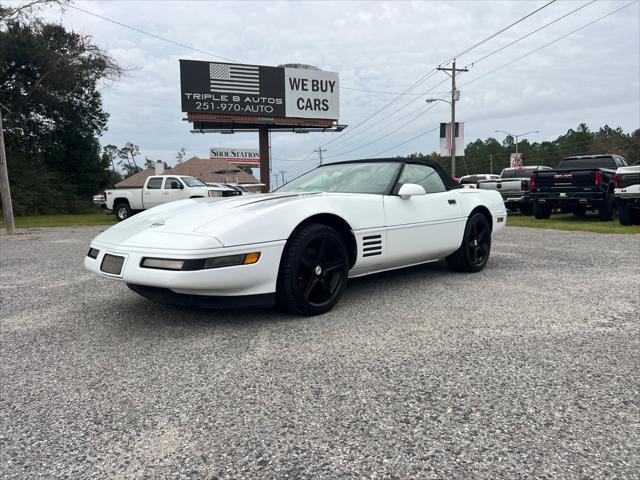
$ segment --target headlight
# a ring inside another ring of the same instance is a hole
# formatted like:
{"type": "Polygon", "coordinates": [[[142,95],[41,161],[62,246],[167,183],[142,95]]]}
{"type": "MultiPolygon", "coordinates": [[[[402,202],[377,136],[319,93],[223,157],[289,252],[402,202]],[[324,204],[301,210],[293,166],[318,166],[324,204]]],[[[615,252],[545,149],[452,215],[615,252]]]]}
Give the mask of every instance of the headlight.
{"type": "Polygon", "coordinates": [[[208,258],[204,259],[194,259],[186,260],[172,259],[152,258],[146,257],[141,260],[140,267],[145,268],[179,271],[191,271],[243,265],[255,264],[260,259],[260,252],[252,252],[245,254],[240,254],[208,258]]]}
{"type": "Polygon", "coordinates": [[[88,254],[86,255],[93,259],[95,259],[97,258],[99,254],[99,250],[94,248],[90,248],[88,254]]]}

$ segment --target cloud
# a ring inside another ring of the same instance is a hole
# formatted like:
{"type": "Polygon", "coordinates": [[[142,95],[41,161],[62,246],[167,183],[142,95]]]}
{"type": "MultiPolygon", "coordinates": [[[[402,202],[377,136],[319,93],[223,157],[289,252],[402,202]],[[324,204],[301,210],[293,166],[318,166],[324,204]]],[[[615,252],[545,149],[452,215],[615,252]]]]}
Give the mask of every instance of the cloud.
{"type": "MultiPolygon", "coordinates": [[[[78,3],[78,7],[212,53],[243,62],[270,65],[294,62],[308,63],[339,73],[342,86],[387,92],[400,92],[446,59],[541,6],[544,2],[230,2],[155,2],[149,1],[105,2],[90,1],[78,3]]],[[[638,4],[479,80],[471,80],[623,5],[619,2],[599,1],[481,62],[459,78],[462,97],[457,106],[457,119],[466,122],[467,141],[492,135],[495,129],[542,130],[533,140],[552,138],[583,121],[596,128],[605,123],[631,130],[640,127],[640,37],[638,4]]],[[[217,60],[212,57],[173,45],[69,8],[64,15],[52,10],[47,15],[72,29],[90,35],[124,65],[137,68],[114,85],[103,88],[104,104],[110,114],[109,128],[101,141],[120,145],[130,140],[140,146],[144,154],[173,163],[179,147],[204,156],[211,145],[257,147],[257,134],[215,135],[194,135],[180,110],[178,58],[217,60]]],[[[353,140],[328,144],[328,155],[341,152],[341,145],[363,146],[398,126],[433,93],[420,97],[404,97],[366,124],[344,136],[353,140]],[[413,98],[412,104],[397,115],[388,114],[413,98]],[[380,133],[358,142],[377,128],[380,133]]],[[[557,2],[459,59],[462,67],[583,4],[567,1],[557,2]]],[[[449,119],[448,105],[442,103],[386,139],[346,155],[351,158],[362,158],[403,142],[449,119]]],[[[300,159],[339,134],[280,134],[273,134],[272,154],[275,159],[300,159]]],[[[395,97],[343,89],[341,93],[341,123],[355,125],[395,97]]],[[[387,153],[392,155],[437,150],[437,131],[387,153]]],[[[445,92],[450,86],[445,73],[437,71],[414,92],[445,92]]],[[[290,176],[314,165],[316,153],[303,162],[274,161],[273,170],[287,169],[290,176]]]]}

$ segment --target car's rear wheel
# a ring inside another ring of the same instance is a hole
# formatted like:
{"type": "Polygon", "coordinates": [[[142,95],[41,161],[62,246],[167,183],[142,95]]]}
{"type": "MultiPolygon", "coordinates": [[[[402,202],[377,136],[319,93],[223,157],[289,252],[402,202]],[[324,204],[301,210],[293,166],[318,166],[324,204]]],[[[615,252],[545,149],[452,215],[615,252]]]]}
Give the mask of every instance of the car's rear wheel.
{"type": "Polygon", "coordinates": [[[276,296],[279,305],[287,309],[303,315],[317,315],[329,311],[340,299],[346,286],[349,266],[347,250],[342,237],[330,226],[319,224],[311,224],[303,226],[294,232],[286,244],[281,261],[277,284],[276,296]]]}
{"type": "Polygon", "coordinates": [[[533,212],[536,219],[546,219],[550,218],[551,214],[551,209],[549,206],[537,203],[535,203],[533,207],[533,212]]]}
{"type": "Polygon", "coordinates": [[[447,263],[451,269],[458,271],[471,272],[477,272],[482,270],[486,265],[490,256],[491,244],[491,230],[488,222],[484,215],[480,213],[475,213],[469,219],[466,225],[462,244],[458,250],[446,258],[447,263]]]}
{"type": "Polygon", "coordinates": [[[119,203],[114,209],[114,213],[118,221],[122,221],[130,217],[132,213],[131,209],[127,203],[119,203]]]}

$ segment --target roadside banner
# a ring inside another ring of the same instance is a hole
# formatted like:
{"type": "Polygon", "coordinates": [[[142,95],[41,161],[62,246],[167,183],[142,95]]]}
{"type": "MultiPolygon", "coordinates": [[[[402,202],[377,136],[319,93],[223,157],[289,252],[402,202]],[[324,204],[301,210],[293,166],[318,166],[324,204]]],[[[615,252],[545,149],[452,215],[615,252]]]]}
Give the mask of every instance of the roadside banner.
{"type": "Polygon", "coordinates": [[[512,153],[510,156],[510,167],[516,168],[520,168],[524,166],[523,163],[523,155],[520,151],[519,153],[512,153]]]}
{"type": "MultiPolygon", "coordinates": [[[[440,156],[451,156],[451,122],[447,123],[440,123],[440,156]]],[[[464,123],[460,122],[456,122],[455,127],[455,146],[456,156],[464,156],[464,123]]]]}

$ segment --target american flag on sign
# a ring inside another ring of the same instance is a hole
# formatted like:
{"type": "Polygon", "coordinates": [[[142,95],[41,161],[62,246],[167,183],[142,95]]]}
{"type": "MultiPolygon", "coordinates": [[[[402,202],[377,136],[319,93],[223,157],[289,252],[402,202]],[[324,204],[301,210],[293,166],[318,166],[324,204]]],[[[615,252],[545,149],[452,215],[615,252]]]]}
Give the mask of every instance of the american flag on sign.
{"type": "Polygon", "coordinates": [[[247,94],[260,94],[259,81],[259,67],[255,66],[227,64],[210,63],[210,89],[212,93],[217,92],[247,94]]]}

